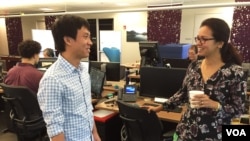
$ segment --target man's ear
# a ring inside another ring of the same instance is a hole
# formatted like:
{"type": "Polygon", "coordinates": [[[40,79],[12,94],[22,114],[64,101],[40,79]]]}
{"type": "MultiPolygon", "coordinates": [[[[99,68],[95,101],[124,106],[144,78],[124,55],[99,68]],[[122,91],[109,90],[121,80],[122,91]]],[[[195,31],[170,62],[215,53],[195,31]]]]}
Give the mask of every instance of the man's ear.
{"type": "Polygon", "coordinates": [[[71,45],[72,39],[71,37],[65,36],[63,38],[66,45],[71,45]]]}

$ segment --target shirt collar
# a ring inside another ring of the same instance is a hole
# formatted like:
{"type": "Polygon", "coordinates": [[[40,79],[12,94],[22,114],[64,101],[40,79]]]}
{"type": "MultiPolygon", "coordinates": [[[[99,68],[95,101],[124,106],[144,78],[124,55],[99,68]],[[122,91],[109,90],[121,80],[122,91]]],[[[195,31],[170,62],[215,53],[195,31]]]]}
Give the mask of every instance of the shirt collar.
{"type": "Polygon", "coordinates": [[[28,66],[35,67],[35,66],[29,63],[24,63],[21,62],[17,63],[17,66],[28,66]]]}
{"type": "Polygon", "coordinates": [[[82,71],[83,69],[83,65],[80,63],[78,67],[79,68],[77,68],[68,62],[64,57],[59,54],[58,57],[58,61],[62,62],[63,67],[67,69],[67,71],[71,72],[78,71],[82,71]]]}

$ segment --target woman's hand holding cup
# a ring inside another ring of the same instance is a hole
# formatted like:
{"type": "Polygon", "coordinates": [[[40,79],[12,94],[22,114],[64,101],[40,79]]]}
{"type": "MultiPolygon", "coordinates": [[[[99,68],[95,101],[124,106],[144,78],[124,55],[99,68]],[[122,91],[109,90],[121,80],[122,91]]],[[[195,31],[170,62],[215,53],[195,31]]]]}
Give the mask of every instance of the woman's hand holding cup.
{"type": "Polygon", "coordinates": [[[203,102],[201,98],[200,100],[200,96],[204,94],[204,91],[198,90],[193,90],[189,91],[189,97],[190,107],[193,108],[200,108],[203,104],[203,102]]]}

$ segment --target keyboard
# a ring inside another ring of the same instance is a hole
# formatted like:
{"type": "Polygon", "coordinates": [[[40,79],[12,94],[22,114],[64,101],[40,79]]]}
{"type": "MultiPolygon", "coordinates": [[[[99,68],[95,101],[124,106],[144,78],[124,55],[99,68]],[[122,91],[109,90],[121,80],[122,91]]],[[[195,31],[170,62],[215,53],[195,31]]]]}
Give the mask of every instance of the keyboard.
{"type": "MultiPolygon", "coordinates": [[[[182,107],[177,107],[179,106],[175,107],[174,109],[170,109],[166,110],[169,112],[180,113],[182,112],[182,107]]],[[[161,104],[151,103],[145,103],[141,106],[151,106],[156,107],[160,105],[161,104]]]]}
{"type": "Polygon", "coordinates": [[[154,98],[154,102],[159,103],[163,103],[167,101],[169,99],[156,97],[154,98]]]}
{"type": "Polygon", "coordinates": [[[159,106],[159,104],[153,103],[144,103],[143,106],[151,106],[155,107],[159,106]]]}
{"type": "Polygon", "coordinates": [[[168,109],[169,112],[180,113],[182,112],[182,107],[177,107],[179,106],[175,107],[174,109],[168,109]]]}

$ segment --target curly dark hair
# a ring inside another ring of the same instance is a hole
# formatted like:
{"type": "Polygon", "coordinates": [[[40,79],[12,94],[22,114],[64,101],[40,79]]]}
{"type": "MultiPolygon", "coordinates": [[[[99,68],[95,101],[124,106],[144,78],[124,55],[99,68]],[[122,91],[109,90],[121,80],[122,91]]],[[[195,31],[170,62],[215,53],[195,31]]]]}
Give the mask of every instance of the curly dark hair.
{"type": "Polygon", "coordinates": [[[18,49],[19,55],[23,58],[32,58],[35,54],[39,54],[41,51],[41,44],[39,42],[32,40],[26,40],[22,42],[18,45],[18,49]]]}

